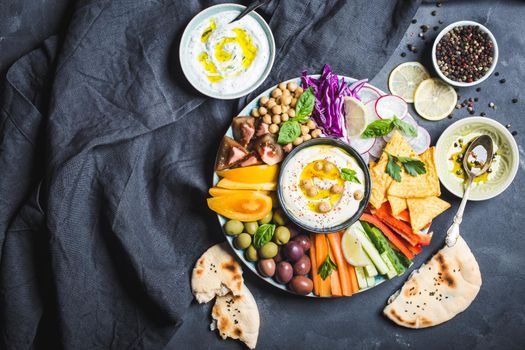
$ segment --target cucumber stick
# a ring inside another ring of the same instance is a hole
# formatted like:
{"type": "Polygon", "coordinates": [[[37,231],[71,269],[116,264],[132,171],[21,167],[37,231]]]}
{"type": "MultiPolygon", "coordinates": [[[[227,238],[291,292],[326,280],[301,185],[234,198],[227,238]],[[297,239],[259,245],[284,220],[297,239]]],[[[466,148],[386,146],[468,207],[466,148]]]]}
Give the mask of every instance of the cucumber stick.
{"type": "Polygon", "coordinates": [[[355,269],[358,285],[359,289],[364,289],[368,287],[367,282],[367,281],[363,267],[355,267],[355,269]]]}
{"type": "Polygon", "coordinates": [[[392,263],[386,251],[382,253],[381,256],[385,262],[389,269],[388,273],[387,274],[388,279],[390,279],[396,276],[397,276],[397,272],[392,263]]]}
{"type": "Polygon", "coordinates": [[[367,282],[367,286],[370,288],[375,286],[376,282],[375,284],[375,277],[373,277],[367,276],[366,278],[367,282]]]}
{"type": "Polygon", "coordinates": [[[351,235],[361,243],[363,249],[377,269],[380,274],[386,274],[389,270],[387,266],[381,257],[379,252],[369,239],[363,227],[359,221],[358,221],[348,228],[346,232],[350,232],[351,235]]]}
{"type": "Polygon", "coordinates": [[[389,260],[393,266],[397,274],[400,275],[406,271],[405,267],[399,259],[387,239],[383,235],[381,231],[375,227],[370,226],[366,221],[363,225],[364,231],[368,237],[373,243],[375,247],[376,247],[380,254],[386,253],[389,260]]]}
{"type": "Polygon", "coordinates": [[[374,277],[378,275],[378,272],[374,265],[372,263],[364,267],[366,274],[370,277],[374,277]]]}

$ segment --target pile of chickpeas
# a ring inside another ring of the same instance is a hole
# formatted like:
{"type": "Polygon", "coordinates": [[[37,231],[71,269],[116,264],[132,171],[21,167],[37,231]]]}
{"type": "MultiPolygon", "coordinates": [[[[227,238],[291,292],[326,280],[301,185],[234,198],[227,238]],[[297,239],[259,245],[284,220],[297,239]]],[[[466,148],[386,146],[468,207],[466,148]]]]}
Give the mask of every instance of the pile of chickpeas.
{"type": "MultiPolygon", "coordinates": [[[[276,89],[271,92],[271,97],[264,96],[259,99],[259,108],[253,108],[251,112],[252,117],[261,118],[261,122],[267,124],[270,133],[275,134],[279,133],[280,125],[296,115],[295,108],[298,99],[304,91],[297,83],[293,82],[286,84],[281,82],[276,89]]],[[[297,137],[292,143],[295,147],[305,141],[315,138],[320,137],[322,133],[321,129],[318,129],[316,123],[311,119],[306,123],[301,125],[301,136],[297,137]]]]}

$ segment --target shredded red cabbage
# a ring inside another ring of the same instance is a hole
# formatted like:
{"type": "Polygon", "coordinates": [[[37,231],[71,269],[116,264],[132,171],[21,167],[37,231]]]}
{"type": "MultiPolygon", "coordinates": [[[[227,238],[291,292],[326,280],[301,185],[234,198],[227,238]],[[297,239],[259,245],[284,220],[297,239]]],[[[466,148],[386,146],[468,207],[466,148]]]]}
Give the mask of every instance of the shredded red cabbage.
{"type": "Polygon", "coordinates": [[[340,138],[348,141],[343,108],[344,96],[351,96],[360,99],[357,94],[367,81],[366,79],[358,81],[349,86],[342,77],[339,82],[339,76],[333,73],[330,66],[326,64],[323,69],[321,77],[316,79],[308,75],[306,70],[302,72],[301,84],[304,89],[311,87],[316,98],[314,111],[312,114],[313,119],[322,130],[325,135],[340,138]]]}

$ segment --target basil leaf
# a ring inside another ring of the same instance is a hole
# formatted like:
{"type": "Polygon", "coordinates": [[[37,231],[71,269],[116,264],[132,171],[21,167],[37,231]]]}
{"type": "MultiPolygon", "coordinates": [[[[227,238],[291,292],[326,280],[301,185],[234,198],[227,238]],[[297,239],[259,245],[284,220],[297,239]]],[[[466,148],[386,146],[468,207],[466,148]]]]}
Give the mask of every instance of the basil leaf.
{"type": "Polygon", "coordinates": [[[393,120],[393,124],[400,130],[405,134],[412,137],[416,137],[418,135],[417,128],[414,126],[408,123],[401,120],[394,116],[393,120]]]}
{"type": "Polygon", "coordinates": [[[405,157],[397,157],[397,158],[402,164],[408,174],[412,176],[416,176],[419,174],[425,174],[426,170],[425,163],[419,160],[413,158],[405,157]]]}
{"type": "Polygon", "coordinates": [[[298,137],[301,135],[301,130],[300,126],[298,122],[293,120],[290,120],[283,123],[280,128],[277,142],[280,144],[287,144],[292,142],[298,137]]]}
{"type": "Polygon", "coordinates": [[[274,234],[275,230],[275,225],[273,224],[264,224],[260,226],[259,226],[254,235],[253,242],[254,247],[258,249],[260,248],[271,240],[274,234]]]}
{"type": "Polygon", "coordinates": [[[360,184],[361,183],[357,177],[356,174],[357,174],[356,171],[348,168],[342,168],[341,171],[341,178],[346,181],[358,183],[360,184]]]}
{"type": "Polygon", "coordinates": [[[328,253],[324,261],[320,266],[319,269],[319,273],[320,277],[324,280],[335,270],[337,270],[337,266],[331,259],[328,253]]]}
{"type": "Polygon", "coordinates": [[[295,115],[294,120],[303,123],[309,119],[305,117],[310,116],[314,108],[315,101],[315,97],[313,91],[311,87],[310,87],[302,93],[299,98],[296,104],[295,109],[296,117],[295,115]]]}
{"type": "Polygon", "coordinates": [[[386,152],[385,153],[387,154],[388,158],[388,162],[386,168],[386,173],[392,177],[395,181],[400,182],[401,180],[401,176],[400,174],[401,168],[396,162],[397,157],[394,156],[386,152]]]}
{"type": "Polygon", "coordinates": [[[389,134],[393,130],[394,126],[393,119],[381,119],[373,122],[368,125],[365,130],[360,137],[367,138],[371,138],[380,137],[389,134]]]}

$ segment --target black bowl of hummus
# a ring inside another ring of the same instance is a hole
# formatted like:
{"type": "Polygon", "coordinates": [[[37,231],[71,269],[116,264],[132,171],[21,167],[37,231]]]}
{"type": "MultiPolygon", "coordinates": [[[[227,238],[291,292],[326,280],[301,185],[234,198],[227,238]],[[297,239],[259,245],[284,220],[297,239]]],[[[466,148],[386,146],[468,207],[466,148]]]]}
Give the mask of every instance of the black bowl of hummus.
{"type": "Polygon", "coordinates": [[[369,171],[366,163],[357,151],[344,142],[334,138],[318,138],[305,142],[288,154],[281,166],[278,182],[277,194],[282,209],[292,222],[306,231],[317,233],[327,233],[341,231],[357,221],[367,206],[371,195],[371,180],[369,171]]]}

